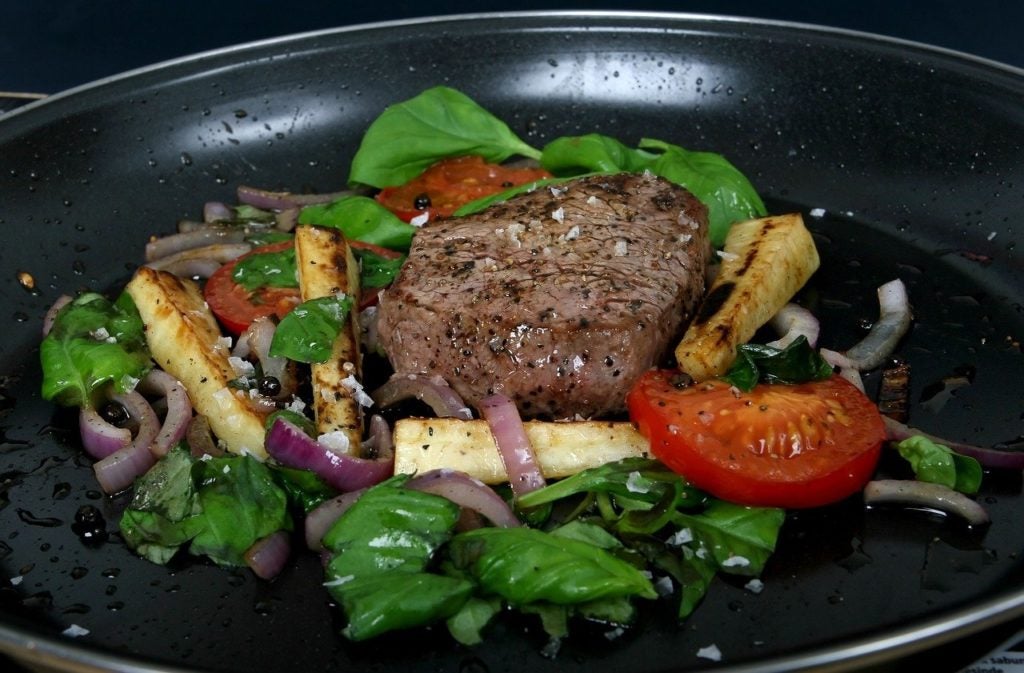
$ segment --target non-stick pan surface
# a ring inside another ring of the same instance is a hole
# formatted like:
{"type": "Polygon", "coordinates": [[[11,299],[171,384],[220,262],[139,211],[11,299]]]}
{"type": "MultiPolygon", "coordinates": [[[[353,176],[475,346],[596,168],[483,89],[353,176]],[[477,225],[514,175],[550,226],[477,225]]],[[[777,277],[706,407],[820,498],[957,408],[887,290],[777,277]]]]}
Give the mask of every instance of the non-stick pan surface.
{"type": "Polygon", "coordinates": [[[726,154],[752,178],[774,212],[800,210],[816,235],[824,266],[801,296],[823,319],[822,345],[842,350],[858,340],[876,313],[875,286],[898,276],[909,285],[916,323],[897,353],[912,365],[912,421],[936,433],[984,445],[1020,445],[1022,429],[1024,271],[1017,246],[1024,234],[1024,79],[1019,71],[912,44],[802,26],[667,15],[536,14],[439,19],[324,32],[201,55],[84,87],[0,119],[0,314],[6,319],[0,354],[0,649],[69,669],[256,671],[533,671],[790,670],[822,664],[838,670],[889,659],[1024,614],[1024,508],[1020,472],[988,475],[981,498],[994,522],[980,531],[926,511],[866,510],[859,499],[790,516],[759,595],[737,582],[717,581],[694,617],[678,625],[667,602],[643,613],[639,626],[616,639],[586,628],[566,642],[556,659],[542,657],[543,632],[529,621],[502,620],[477,649],[454,646],[443,629],[395,635],[355,646],[338,637],[338,616],[328,602],[316,556],[300,555],[274,583],[190,561],[160,567],[135,558],[114,535],[123,498],[102,498],[77,444],[76,417],[39,399],[38,345],[42,315],[59,294],[84,288],[114,292],[126,281],[148,237],[200,212],[203,200],[231,200],[237,184],[330,191],[344,185],[350,159],[365,127],[385,106],[441,83],[461,89],[507,121],[534,146],[560,135],[599,131],[633,143],[645,135],[726,154]],[[103,545],[88,546],[71,530],[75,513],[84,503],[99,506],[113,536],[103,545]],[[696,654],[712,644],[723,654],[718,665],[696,654]],[[73,624],[88,632],[76,637],[60,635],[73,624]]]}

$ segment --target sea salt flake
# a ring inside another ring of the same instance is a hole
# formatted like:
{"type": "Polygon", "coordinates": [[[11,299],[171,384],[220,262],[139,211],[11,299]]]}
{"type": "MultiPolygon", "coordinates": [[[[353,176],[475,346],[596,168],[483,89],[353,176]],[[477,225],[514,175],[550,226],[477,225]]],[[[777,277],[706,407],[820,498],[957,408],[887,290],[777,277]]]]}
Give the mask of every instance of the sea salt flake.
{"type": "Polygon", "coordinates": [[[228,361],[236,377],[244,377],[253,376],[255,373],[255,366],[250,362],[240,357],[234,356],[229,356],[228,361]]]}
{"type": "Polygon", "coordinates": [[[626,241],[620,240],[615,242],[613,256],[620,257],[628,255],[628,245],[626,241]]]}
{"type": "Polygon", "coordinates": [[[722,653],[715,643],[701,648],[697,652],[698,657],[714,661],[721,661],[722,657],[722,653]]]}
{"type": "Polygon", "coordinates": [[[9,578],[9,581],[12,586],[16,586],[21,584],[24,579],[24,577],[20,575],[9,578]]]}
{"type": "Polygon", "coordinates": [[[89,634],[91,632],[89,630],[76,624],[70,624],[61,634],[68,637],[79,637],[84,636],[89,634]]]}
{"type": "Polygon", "coordinates": [[[663,576],[654,582],[654,587],[659,596],[663,597],[672,595],[674,592],[673,582],[669,576],[663,576]]]}
{"type": "Polygon", "coordinates": [[[600,201],[596,196],[592,195],[587,198],[586,202],[587,204],[592,206],[598,204],[600,201]]]}
{"type": "Polygon", "coordinates": [[[426,224],[429,220],[429,212],[425,212],[421,214],[416,216],[409,220],[410,224],[415,227],[421,227],[426,224]]]}
{"type": "Polygon", "coordinates": [[[557,198],[561,196],[567,192],[567,188],[559,188],[552,185],[549,189],[552,195],[557,198]]]}
{"type": "Polygon", "coordinates": [[[350,390],[354,399],[363,407],[371,407],[374,403],[372,397],[365,392],[361,383],[356,379],[354,375],[350,375],[340,382],[346,389],[350,390]]]}
{"type": "Polygon", "coordinates": [[[815,218],[819,218],[823,217],[826,213],[826,209],[818,207],[820,208],[814,208],[810,210],[810,216],[815,218]]]}
{"type": "Polygon", "coordinates": [[[691,528],[682,528],[671,535],[666,541],[667,544],[673,546],[680,546],[694,540],[691,528]]]}
{"type": "Polygon", "coordinates": [[[347,453],[350,447],[350,441],[348,436],[344,431],[337,430],[320,435],[317,439],[318,443],[335,452],[340,453],[347,453]]]}
{"type": "Polygon", "coordinates": [[[724,567],[748,567],[750,564],[750,560],[745,557],[737,555],[732,555],[725,559],[721,564],[724,567]]]}
{"type": "Polygon", "coordinates": [[[626,482],[627,490],[632,493],[648,493],[650,490],[650,486],[647,479],[646,479],[637,471],[633,471],[628,476],[626,482]]]}
{"type": "Polygon", "coordinates": [[[745,589],[750,592],[755,594],[759,594],[763,591],[764,587],[763,581],[757,578],[753,578],[747,582],[744,586],[745,589]]]}
{"type": "Polygon", "coordinates": [[[562,238],[566,241],[574,240],[578,238],[580,234],[580,229],[579,225],[574,225],[566,232],[562,238]]]}
{"type": "Polygon", "coordinates": [[[560,223],[564,221],[564,208],[561,207],[551,212],[551,218],[560,223]]]}
{"type": "Polygon", "coordinates": [[[724,261],[734,261],[740,257],[734,253],[727,252],[723,250],[716,250],[716,255],[724,261]]]}

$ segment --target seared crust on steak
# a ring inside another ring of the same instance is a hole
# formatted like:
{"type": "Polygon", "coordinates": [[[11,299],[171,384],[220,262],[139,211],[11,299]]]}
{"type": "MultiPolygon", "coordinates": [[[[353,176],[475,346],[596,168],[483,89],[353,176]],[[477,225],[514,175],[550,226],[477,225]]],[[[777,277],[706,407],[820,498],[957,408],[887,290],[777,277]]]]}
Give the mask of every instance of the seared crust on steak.
{"type": "Polygon", "coordinates": [[[493,391],[512,396],[524,415],[559,418],[595,416],[624,411],[625,394],[643,371],[660,362],[684,325],[688,323],[705,289],[705,268],[709,252],[706,209],[689,191],[650,174],[620,174],[583,178],[524,194],[477,214],[432,222],[416,233],[408,258],[394,284],[381,295],[378,324],[380,341],[396,372],[440,374],[472,405],[493,391]]]}

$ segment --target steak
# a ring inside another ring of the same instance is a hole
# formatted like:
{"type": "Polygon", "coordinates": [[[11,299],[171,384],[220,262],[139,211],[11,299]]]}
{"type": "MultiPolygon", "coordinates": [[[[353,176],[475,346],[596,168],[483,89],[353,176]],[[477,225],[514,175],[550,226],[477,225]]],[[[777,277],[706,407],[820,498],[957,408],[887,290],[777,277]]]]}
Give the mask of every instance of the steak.
{"type": "Polygon", "coordinates": [[[381,295],[378,314],[379,340],[397,374],[428,373],[442,376],[471,406],[495,391],[513,398],[523,415],[557,418],[591,417],[624,411],[626,393],[643,372],[660,362],[691,317],[705,290],[705,268],[709,252],[706,208],[690,192],[668,181],[647,173],[586,177],[532,191],[470,216],[436,220],[416,232],[408,258],[392,286],[381,295]]]}

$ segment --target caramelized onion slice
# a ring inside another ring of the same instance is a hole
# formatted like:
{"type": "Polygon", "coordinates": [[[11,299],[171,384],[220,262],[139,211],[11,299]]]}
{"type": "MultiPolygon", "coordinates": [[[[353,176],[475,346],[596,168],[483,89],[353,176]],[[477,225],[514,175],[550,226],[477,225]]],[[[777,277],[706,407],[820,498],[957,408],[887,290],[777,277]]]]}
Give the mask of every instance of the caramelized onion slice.
{"type": "Polygon", "coordinates": [[[529,492],[544,487],[546,483],[517,408],[511,399],[501,394],[493,394],[480,402],[480,412],[490,428],[506,471],[513,492],[517,498],[529,492]]]}

